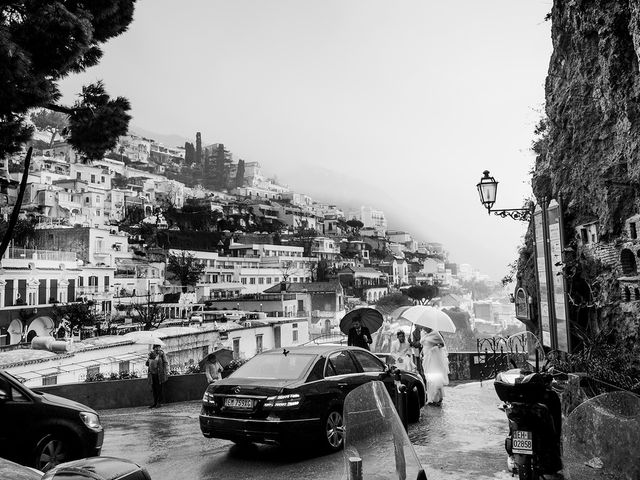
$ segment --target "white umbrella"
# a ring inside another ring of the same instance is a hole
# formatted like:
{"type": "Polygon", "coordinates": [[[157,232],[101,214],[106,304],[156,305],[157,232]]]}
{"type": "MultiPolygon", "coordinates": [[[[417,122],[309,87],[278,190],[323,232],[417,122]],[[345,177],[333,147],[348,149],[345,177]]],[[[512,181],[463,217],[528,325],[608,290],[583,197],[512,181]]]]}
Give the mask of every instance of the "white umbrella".
{"type": "Polygon", "coordinates": [[[122,339],[131,340],[136,344],[157,345],[164,346],[165,344],[158,336],[156,332],[150,331],[139,331],[135,332],[131,332],[124,335],[122,339]]]}
{"type": "Polygon", "coordinates": [[[448,332],[452,333],[456,331],[455,325],[450,317],[442,311],[432,306],[426,306],[418,305],[409,308],[402,312],[400,318],[403,318],[417,325],[430,328],[437,331],[448,332]]]}

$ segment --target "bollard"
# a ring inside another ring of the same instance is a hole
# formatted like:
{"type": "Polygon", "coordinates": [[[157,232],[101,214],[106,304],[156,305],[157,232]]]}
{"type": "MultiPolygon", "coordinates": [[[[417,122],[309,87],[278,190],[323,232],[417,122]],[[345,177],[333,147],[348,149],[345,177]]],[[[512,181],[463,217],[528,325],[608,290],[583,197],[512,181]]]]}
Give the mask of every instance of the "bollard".
{"type": "Polygon", "coordinates": [[[349,457],[348,460],[349,465],[348,480],[363,480],[362,469],[362,459],[359,457],[349,457]]]}

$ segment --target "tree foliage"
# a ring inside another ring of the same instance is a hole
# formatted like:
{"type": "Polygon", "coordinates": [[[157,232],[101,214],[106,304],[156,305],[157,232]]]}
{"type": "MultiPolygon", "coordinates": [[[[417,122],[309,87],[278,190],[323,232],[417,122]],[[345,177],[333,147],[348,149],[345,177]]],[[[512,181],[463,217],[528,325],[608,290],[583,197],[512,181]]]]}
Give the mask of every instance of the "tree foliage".
{"type": "Polygon", "coordinates": [[[167,270],[175,276],[180,281],[180,285],[185,293],[188,286],[194,286],[199,280],[205,268],[204,264],[198,262],[194,256],[183,251],[180,254],[176,255],[175,254],[169,255],[168,260],[167,270]]]}
{"type": "Polygon", "coordinates": [[[161,304],[153,303],[136,303],[131,305],[131,312],[137,321],[143,324],[143,329],[147,331],[155,329],[159,327],[163,321],[167,319],[166,311],[161,304]]]}
{"type": "Polygon", "coordinates": [[[416,285],[407,289],[406,293],[408,297],[417,301],[422,304],[426,304],[430,300],[438,295],[438,287],[434,285],[416,285]]]}
{"type": "Polygon", "coordinates": [[[48,132],[51,136],[49,142],[49,147],[50,149],[53,145],[57,136],[61,135],[68,126],[68,117],[61,113],[52,111],[42,108],[31,114],[30,118],[35,127],[40,131],[48,132]]]}
{"type": "MultiPolygon", "coordinates": [[[[0,13],[0,158],[18,151],[31,136],[34,129],[27,123],[27,115],[30,110],[43,107],[69,115],[70,133],[80,149],[88,145],[78,137],[82,133],[78,128],[83,125],[85,134],[97,134],[101,127],[108,126],[100,138],[104,140],[119,130],[106,121],[107,117],[115,120],[115,127],[128,123],[128,102],[117,99],[111,102],[107,97],[93,98],[94,88],[83,94],[81,101],[72,108],[55,105],[61,96],[57,83],[68,74],[81,72],[98,63],[102,55],[101,45],[124,32],[132,21],[135,0],[115,0],[110,2],[90,0],[60,1],[45,0],[17,0],[13,2],[3,2],[0,13]],[[91,118],[89,128],[82,124],[91,118]]],[[[80,150],[90,157],[97,152],[80,150]]]]}
{"type": "Polygon", "coordinates": [[[238,163],[235,180],[235,187],[238,188],[243,186],[244,184],[245,166],[245,162],[242,158],[238,162],[238,163]]]}
{"type": "Polygon", "coordinates": [[[58,326],[62,321],[66,322],[71,330],[84,326],[95,326],[101,321],[101,317],[96,313],[93,304],[88,302],[84,303],[79,302],[60,305],[54,304],[52,311],[52,315],[58,326]]]}
{"type": "Polygon", "coordinates": [[[69,133],[68,142],[78,151],[83,153],[89,159],[100,159],[108,151],[116,147],[119,137],[127,134],[130,116],[127,112],[130,108],[130,102],[122,96],[112,100],[105,91],[102,81],[97,83],[83,87],[82,92],[69,117],[69,133]]]}
{"type": "Polygon", "coordinates": [[[201,166],[203,163],[203,155],[202,146],[201,133],[197,131],[196,136],[195,155],[195,161],[196,165],[201,166]]]}
{"type": "Polygon", "coordinates": [[[397,308],[404,306],[409,306],[413,304],[409,298],[405,295],[401,293],[392,293],[384,296],[379,299],[376,304],[376,308],[384,314],[389,314],[397,308]]]}
{"type": "Polygon", "coordinates": [[[185,142],[185,164],[188,166],[192,165],[195,161],[196,154],[195,153],[195,148],[192,142],[185,142]]]}

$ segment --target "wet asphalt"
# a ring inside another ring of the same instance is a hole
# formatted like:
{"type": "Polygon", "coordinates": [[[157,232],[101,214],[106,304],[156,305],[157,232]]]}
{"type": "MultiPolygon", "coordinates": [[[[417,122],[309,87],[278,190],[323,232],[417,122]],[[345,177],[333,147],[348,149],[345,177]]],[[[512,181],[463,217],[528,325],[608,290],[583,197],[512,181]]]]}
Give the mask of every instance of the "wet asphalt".
{"type": "MultiPolygon", "coordinates": [[[[106,429],[103,455],[129,459],[145,467],[153,480],[274,479],[298,479],[313,480],[346,478],[343,454],[317,455],[313,448],[302,446],[295,454],[276,446],[260,445],[242,449],[227,441],[204,438],[200,433],[198,421],[200,401],[165,405],[158,409],[138,408],[100,411],[102,422],[106,429]]],[[[425,406],[419,423],[410,425],[408,433],[417,455],[430,480],[476,479],[480,480],[513,478],[506,470],[506,454],[504,450],[504,439],[507,429],[506,415],[497,408],[500,404],[491,382],[449,385],[445,390],[445,398],[441,407],[425,406]]]]}

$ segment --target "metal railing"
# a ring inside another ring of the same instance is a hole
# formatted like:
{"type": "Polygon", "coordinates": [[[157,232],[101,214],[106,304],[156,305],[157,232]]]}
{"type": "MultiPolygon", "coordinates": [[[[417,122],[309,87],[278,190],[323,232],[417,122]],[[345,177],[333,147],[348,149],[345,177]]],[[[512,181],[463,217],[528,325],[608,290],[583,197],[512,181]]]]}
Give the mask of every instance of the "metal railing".
{"type": "Polygon", "coordinates": [[[30,259],[39,260],[62,261],[72,262],[77,261],[76,252],[43,250],[42,250],[10,247],[6,253],[5,258],[12,259],[22,259],[26,260],[30,259]]]}

